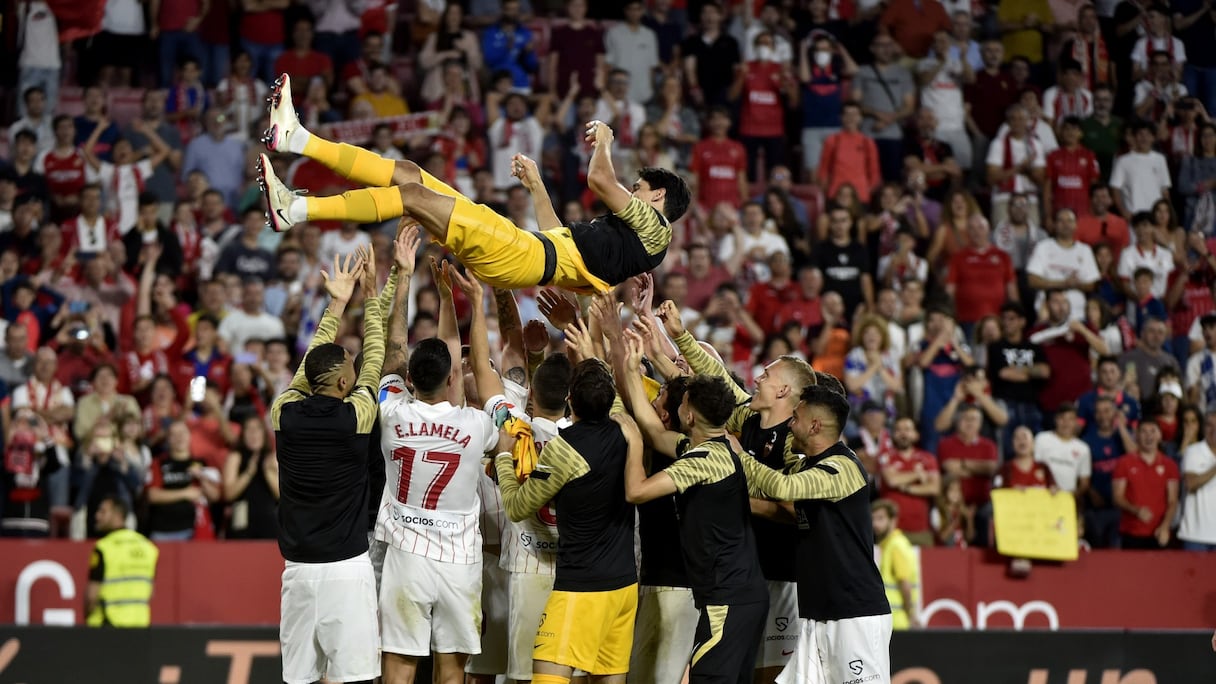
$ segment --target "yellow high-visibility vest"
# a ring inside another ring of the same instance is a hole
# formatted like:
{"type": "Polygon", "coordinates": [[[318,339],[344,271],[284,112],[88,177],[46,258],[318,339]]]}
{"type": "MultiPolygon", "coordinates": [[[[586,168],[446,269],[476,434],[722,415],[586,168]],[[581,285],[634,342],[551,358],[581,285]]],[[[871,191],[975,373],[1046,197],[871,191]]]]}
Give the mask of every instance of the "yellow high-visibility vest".
{"type": "Polygon", "coordinates": [[[892,611],[893,629],[900,630],[909,628],[909,617],[899,585],[899,579],[907,580],[911,586],[911,599],[915,603],[920,601],[920,569],[916,551],[901,530],[895,529],[879,544],[880,556],[879,568],[884,582],[886,593],[892,611]]]}
{"type": "Polygon", "coordinates": [[[88,626],[147,627],[150,623],[150,603],[158,556],[158,548],[144,536],[133,530],[121,529],[111,532],[97,542],[96,549],[101,554],[104,565],[104,576],[101,584],[99,605],[87,617],[88,626]]]}

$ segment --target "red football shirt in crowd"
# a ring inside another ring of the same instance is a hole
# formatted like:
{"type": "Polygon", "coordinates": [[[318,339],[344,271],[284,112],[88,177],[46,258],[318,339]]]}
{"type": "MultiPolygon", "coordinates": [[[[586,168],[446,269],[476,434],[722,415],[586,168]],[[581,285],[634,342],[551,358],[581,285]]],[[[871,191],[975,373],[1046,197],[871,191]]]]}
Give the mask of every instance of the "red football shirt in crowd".
{"type": "Polygon", "coordinates": [[[298,98],[303,96],[306,92],[308,83],[311,78],[328,74],[332,76],[333,66],[330,56],[315,50],[311,50],[302,55],[293,50],[282,53],[275,62],[274,67],[275,73],[287,73],[295,83],[300,84],[293,92],[298,98]]]}
{"type": "MultiPolygon", "coordinates": [[[[981,436],[971,444],[966,443],[956,435],[951,435],[938,442],[938,458],[942,466],[953,460],[968,460],[997,462],[999,459],[995,442],[981,436]]],[[[964,499],[968,504],[981,505],[988,502],[992,483],[991,476],[969,475],[961,478],[960,482],[964,499]]]]}
{"type": "Polygon", "coordinates": [[[1083,214],[1079,214],[1074,239],[1092,247],[1103,242],[1111,246],[1115,263],[1117,264],[1122,251],[1130,245],[1130,231],[1126,220],[1115,214],[1108,212],[1105,216],[1097,217],[1089,214],[1088,210],[1083,214]]]}
{"type": "Polygon", "coordinates": [[[968,247],[956,252],[951,258],[946,282],[955,284],[955,303],[957,318],[961,322],[974,323],[986,316],[998,314],[1007,297],[1008,285],[1014,283],[1016,278],[1010,257],[1006,252],[991,244],[983,249],[968,247]]]}
{"type": "Polygon", "coordinates": [[[245,39],[260,45],[267,45],[282,46],[286,41],[286,35],[284,23],[284,14],[282,10],[264,10],[251,12],[247,11],[242,13],[240,21],[239,31],[241,38],[245,39]]]}
{"type": "Polygon", "coordinates": [[[199,15],[200,6],[198,0],[162,0],[159,4],[158,25],[159,31],[184,31],[188,20],[199,15]]]}
{"type": "Polygon", "coordinates": [[[1090,209],[1089,192],[1091,184],[1100,180],[1100,170],[1095,154],[1085,147],[1080,146],[1072,150],[1061,147],[1051,152],[1046,159],[1046,171],[1049,185],[1052,190],[1052,201],[1056,210],[1063,208],[1072,209],[1078,217],[1088,214],[1090,209]]]}
{"type": "Polygon", "coordinates": [[[45,155],[43,163],[44,171],[48,192],[53,195],[77,195],[82,191],[86,181],[86,164],[83,156],[78,150],[74,150],[66,156],[60,158],[53,149],[45,155]]]}
{"type": "Polygon", "coordinates": [[[782,104],[781,93],[783,79],[783,65],[772,62],[755,61],[747,63],[743,89],[744,95],[740,117],[740,135],[750,137],[780,137],[784,135],[784,122],[785,112],[782,104]]]}
{"type": "MultiPolygon", "coordinates": [[[[907,532],[922,532],[930,530],[930,501],[928,497],[905,493],[889,487],[884,480],[880,488],[881,496],[895,502],[899,509],[899,528],[907,532]]],[[[939,471],[937,459],[930,453],[914,447],[906,457],[896,449],[890,449],[883,452],[879,457],[880,466],[884,469],[890,468],[902,473],[913,473],[919,468],[926,473],[939,471]]]]}
{"type": "Polygon", "coordinates": [[[789,281],[783,286],[777,287],[771,282],[757,283],[751,287],[748,298],[747,310],[754,320],[766,334],[778,333],[777,316],[784,304],[795,299],[799,289],[796,283],[789,281]]]}
{"type": "MultiPolygon", "coordinates": [[[[1065,335],[1048,340],[1041,345],[1052,371],[1051,375],[1039,392],[1039,401],[1041,409],[1054,412],[1064,401],[1074,401],[1092,387],[1089,346],[1085,339],[1073,332],[1065,335]]],[[[1035,325],[1030,334],[1051,326],[1046,323],[1035,325]]]]}
{"type": "Polygon", "coordinates": [[[739,178],[745,174],[747,161],[744,147],[740,142],[728,139],[719,140],[709,138],[699,141],[693,148],[690,169],[697,175],[697,201],[706,208],[712,208],[723,201],[737,208],[741,205],[739,178]]]}
{"type": "Polygon", "coordinates": [[[1029,470],[1020,469],[1012,460],[1005,463],[998,473],[1002,488],[1014,488],[1019,489],[1037,487],[1050,487],[1055,485],[1054,479],[1049,468],[1045,464],[1034,462],[1029,470]]]}
{"type": "Polygon", "coordinates": [[[816,178],[828,197],[835,197],[840,187],[847,183],[853,186],[860,200],[868,204],[873,190],[881,184],[882,180],[878,150],[873,139],[862,133],[843,130],[825,139],[816,178]]]}
{"type": "Polygon", "coordinates": [[[1178,465],[1159,451],[1150,462],[1137,453],[1129,453],[1119,459],[1113,477],[1115,481],[1123,480],[1127,482],[1125,495],[1128,502],[1137,507],[1146,507],[1153,513],[1150,521],[1144,522],[1134,515],[1126,511],[1121,512],[1120,533],[1145,537],[1153,535],[1160,525],[1168,507],[1167,487],[1169,482],[1179,483],[1178,465]]]}

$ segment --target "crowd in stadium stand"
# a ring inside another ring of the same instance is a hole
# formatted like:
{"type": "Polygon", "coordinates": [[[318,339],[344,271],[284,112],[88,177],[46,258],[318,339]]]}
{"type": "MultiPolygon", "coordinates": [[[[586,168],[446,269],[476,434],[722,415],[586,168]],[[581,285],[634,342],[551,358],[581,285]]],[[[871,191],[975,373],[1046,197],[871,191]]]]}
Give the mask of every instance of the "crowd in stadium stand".
{"type": "MultiPolygon", "coordinates": [[[[616,130],[617,170],[628,187],[640,167],[657,166],[685,173],[696,195],[646,298],[632,282],[619,288],[624,317],[672,299],[690,331],[713,348],[747,388],[766,362],[791,353],[844,380],[854,409],[847,437],[870,471],[874,494],[898,503],[899,527],[919,545],[989,545],[992,487],[1047,487],[1076,493],[1084,545],[1107,548],[1216,548],[1216,127],[1216,15],[1211,0],[1173,0],[1168,6],[1135,0],[744,0],[740,1],[374,0],[106,0],[98,33],[60,44],[59,2],[11,2],[5,140],[0,143],[0,370],[4,447],[0,536],[95,536],[93,512],[112,493],[129,500],[152,540],[275,537],[278,478],[266,407],[285,386],[326,305],[319,269],[371,242],[386,278],[397,225],[303,224],[282,235],[267,229],[253,164],[266,123],[265,96],[278,73],[291,74],[300,118],[309,128],[397,159],[408,158],[526,229],[536,229],[529,195],[510,174],[514,153],[537,159],[564,221],[605,213],[587,190],[583,122],[599,118],[616,130]]],[[[350,187],[314,161],[274,159],[287,184],[330,195],[350,187]]],[[[412,340],[434,336],[438,298],[421,268],[409,307],[412,340]]],[[[550,316],[550,349],[564,346],[550,294],[516,291],[524,321],[550,316]]],[[[357,352],[359,312],[353,305],[340,343],[357,352]]]]}

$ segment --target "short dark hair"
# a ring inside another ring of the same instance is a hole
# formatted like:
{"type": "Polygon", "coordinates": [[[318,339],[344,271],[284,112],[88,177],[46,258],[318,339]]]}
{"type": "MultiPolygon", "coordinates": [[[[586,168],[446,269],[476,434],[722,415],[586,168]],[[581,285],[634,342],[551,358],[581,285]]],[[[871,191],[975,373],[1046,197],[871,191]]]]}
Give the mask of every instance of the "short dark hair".
{"type": "Polygon", "coordinates": [[[89,380],[91,383],[95,382],[100,373],[107,370],[118,377],[118,371],[116,366],[110,363],[101,363],[93,368],[89,375],[89,380]]]}
{"type": "Polygon", "coordinates": [[[572,371],[572,365],[566,354],[558,352],[549,355],[537,367],[533,374],[532,381],[532,398],[537,407],[546,411],[556,411],[563,410],[566,406],[569,393],[572,371]]]}
{"type": "Polygon", "coordinates": [[[37,136],[35,132],[28,128],[21,128],[13,136],[14,143],[20,140],[25,139],[32,143],[37,143],[37,136]]]}
{"type": "Polygon", "coordinates": [[[871,507],[872,513],[882,509],[892,518],[898,518],[899,512],[899,506],[895,501],[885,498],[881,498],[872,502],[871,507]]]}
{"type": "Polygon", "coordinates": [[[1089,197],[1091,198],[1099,191],[1105,190],[1110,191],[1110,186],[1105,183],[1099,182],[1091,185],[1089,189],[1089,197]]]}
{"type": "Polygon", "coordinates": [[[1153,225],[1154,219],[1152,212],[1146,211],[1141,211],[1136,213],[1132,216],[1131,225],[1134,227],[1144,224],[1153,225]]]}
{"type": "Polygon", "coordinates": [[[1075,403],[1071,401],[1065,401],[1058,406],[1056,412],[1057,417],[1062,414],[1070,413],[1075,415],[1078,411],[1075,403]]]}
{"type": "Polygon", "coordinates": [[[446,343],[438,338],[428,338],[420,341],[408,360],[408,374],[416,392],[423,394],[430,394],[442,387],[451,372],[452,366],[451,354],[446,343]]]}
{"type": "Polygon", "coordinates": [[[1025,309],[1018,301],[1009,300],[1004,303],[1000,310],[1000,314],[1012,313],[1024,319],[1028,317],[1025,309]]]}
{"type": "Polygon", "coordinates": [[[850,409],[848,400],[845,395],[824,384],[818,384],[805,387],[800,396],[801,401],[809,406],[821,407],[828,410],[836,421],[838,434],[843,430],[848,421],[850,409]]]}
{"type": "Polygon", "coordinates": [[[1082,129],[1082,120],[1078,117],[1074,115],[1071,115],[1064,118],[1061,123],[1061,127],[1073,127],[1078,129],[1082,129]]]}
{"type": "Polygon", "coordinates": [[[1142,131],[1152,132],[1154,129],[1152,124],[1143,120],[1137,119],[1131,123],[1129,127],[1134,136],[1142,131]]]}
{"type": "Polygon", "coordinates": [[[1153,270],[1145,266],[1140,266],[1133,271],[1133,280],[1138,280],[1142,277],[1154,278],[1155,276],[1153,270]]]}
{"type": "Polygon", "coordinates": [[[143,207],[159,204],[159,198],[155,192],[149,191],[144,191],[139,194],[138,199],[138,207],[142,208],[143,207]]]}
{"type": "Polygon", "coordinates": [[[347,353],[346,349],[334,343],[325,343],[317,346],[308,352],[304,360],[305,377],[309,384],[314,390],[321,386],[323,377],[345,362],[347,353]]]}
{"type": "Polygon", "coordinates": [[[64,114],[60,114],[55,116],[52,120],[52,130],[57,129],[60,124],[65,121],[72,122],[74,125],[74,118],[70,115],[64,114]]]}
{"type": "Polygon", "coordinates": [[[822,386],[843,396],[848,396],[843,384],[839,378],[832,374],[816,370],[815,375],[816,385],[822,386]]]}
{"type": "Polygon", "coordinates": [[[687,398],[691,407],[714,427],[724,426],[736,408],[734,393],[726,380],[720,377],[703,374],[698,374],[687,381],[687,398]]]}
{"type": "Polygon", "coordinates": [[[667,412],[669,416],[668,420],[670,429],[678,432],[682,431],[683,426],[680,418],[678,409],[687,391],[689,377],[681,375],[671,379],[666,384],[667,397],[663,407],[667,412]]]}
{"type": "Polygon", "coordinates": [[[118,512],[121,517],[125,518],[131,513],[131,506],[129,502],[120,495],[116,493],[113,493],[103,496],[99,504],[108,502],[112,508],[118,512]]]}
{"type": "Polygon", "coordinates": [[[616,394],[612,374],[608,367],[600,359],[593,358],[583,360],[573,368],[570,385],[570,406],[575,416],[582,420],[596,421],[607,418],[616,394]]]}
{"type": "Polygon", "coordinates": [[[28,103],[31,96],[36,93],[42,94],[45,98],[45,90],[40,85],[33,85],[25,89],[22,94],[22,101],[28,103]]]}
{"type": "Polygon", "coordinates": [[[1103,355],[1098,357],[1095,366],[1095,368],[1099,367],[1105,364],[1113,364],[1117,367],[1121,367],[1118,357],[1111,355],[1103,355]]]}
{"type": "Polygon", "coordinates": [[[668,170],[654,167],[643,167],[638,174],[639,178],[647,182],[651,189],[662,189],[666,191],[663,214],[670,224],[679,220],[686,212],[691,200],[691,193],[686,182],[678,175],[668,170]]]}
{"type": "Polygon", "coordinates": [[[202,313],[197,317],[195,324],[196,329],[199,324],[206,323],[212,326],[213,328],[218,329],[220,322],[217,316],[211,313],[202,313]]]}

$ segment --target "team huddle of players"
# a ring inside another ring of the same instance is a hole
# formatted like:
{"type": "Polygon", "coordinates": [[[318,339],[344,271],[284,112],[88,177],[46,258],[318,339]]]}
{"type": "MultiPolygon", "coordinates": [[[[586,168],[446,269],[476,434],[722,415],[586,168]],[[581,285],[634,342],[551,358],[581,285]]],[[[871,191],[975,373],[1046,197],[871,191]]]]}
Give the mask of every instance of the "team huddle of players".
{"type": "Polygon", "coordinates": [[[362,149],[321,140],[298,125],[285,77],[273,93],[267,147],[307,155],[370,187],[331,198],[300,198],[279,183],[264,155],[260,165],[272,228],[322,217],[373,221],[403,215],[385,290],[377,293],[374,255],[363,252],[335,262],[324,283],[332,300],[291,386],[271,407],[281,471],[280,544],[284,557],[281,630],[285,682],[357,681],[413,682],[420,657],[434,655],[435,681],[456,684],[469,676],[560,684],[585,674],[593,681],[677,684],[687,672],[690,682],[889,682],[890,611],[874,557],[865,469],[839,438],[850,411],[839,381],[790,356],[768,365],[750,397],[686,330],[670,301],[623,327],[611,288],[658,265],[688,200],[688,187],[668,170],[645,169],[631,190],[619,185],[611,165],[612,131],[602,122],[589,122],[589,186],[612,212],[585,224],[559,225],[531,161],[517,158],[515,173],[533,193],[542,232],[528,234],[408,163],[383,160],[362,149]],[[540,358],[527,354],[511,288],[547,284],[587,293],[581,318],[568,328],[566,350],[540,358]],[[447,262],[429,264],[440,293],[439,335],[407,348],[406,307],[420,239],[418,226],[456,255],[466,272],[447,262]],[[385,548],[379,587],[363,535],[369,450],[386,464],[374,536],[385,548]],[[333,342],[346,305],[359,287],[365,292],[362,364],[333,342]],[[491,359],[483,282],[492,285],[503,348],[498,371],[491,359]],[[472,304],[467,353],[461,347],[453,301],[454,288],[472,304]]]}

